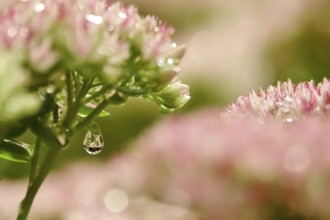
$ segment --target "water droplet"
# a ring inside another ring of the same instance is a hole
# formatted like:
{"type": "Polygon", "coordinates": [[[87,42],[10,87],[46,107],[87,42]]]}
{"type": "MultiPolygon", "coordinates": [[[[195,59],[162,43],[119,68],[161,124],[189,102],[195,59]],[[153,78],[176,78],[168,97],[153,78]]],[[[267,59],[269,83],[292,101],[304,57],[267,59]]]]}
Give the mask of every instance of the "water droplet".
{"type": "Polygon", "coordinates": [[[34,11],[37,13],[38,13],[44,10],[45,8],[45,4],[44,4],[40,2],[39,3],[35,3],[34,7],[34,11]]]}
{"type": "Polygon", "coordinates": [[[101,131],[99,127],[96,123],[92,122],[91,124],[87,126],[87,132],[84,138],[84,139],[83,143],[85,147],[84,148],[88,154],[90,154],[94,155],[99,153],[102,151],[104,144],[103,136],[101,131]]]}
{"type": "Polygon", "coordinates": [[[166,60],[167,64],[172,65],[174,64],[174,59],[170,58],[169,58],[166,60]]]}
{"type": "Polygon", "coordinates": [[[46,88],[46,92],[50,94],[53,94],[55,92],[56,88],[54,85],[48,85],[46,88]]]}
{"type": "Polygon", "coordinates": [[[321,109],[318,105],[314,110],[314,112],[318,114],[322,113],[321,110],[321,109]]]}
{"type": "Polygon", "coordinates": [[[292,98],[291,97],[287,95],[288,96],[284,96],[286,97],[284,98],[286,102],[290,103],[291,101],[292,103],[292,98]]]}
{"type": "Polygon", "coordinates": [[[158,31],[159,33],[160,29],[159,27],[155,27],[154,26],[153,31],[157,33],[158,31]]]}
{"type": "Polygon", "coordinates": [[[163,58],[159,58],[157,62],[157,65],[160,67],[164,67],[165,63],[165,59],[163,58]]]}
{"type": "Polygon", "coordinates": [[[100,16],[95,15],[91,14],[87,14],[85,17],[85,19],[92,23],[96,24],[97,25],[102,24],[103,22],[103,18],[100,16]]]}
{"type": "Polygon", "coordinates": [[[285,114],[283,118],[283,121],[289,123],[293,122],[294,120],[294,119],[293,115],[289,112],[285,114]]]}
{"type": "Polygon", "coordinates": [[[123,20],[127,18],[127,14],[123,12],[119,12],[118,15],[119,18],[123,19],[123,20]]]}

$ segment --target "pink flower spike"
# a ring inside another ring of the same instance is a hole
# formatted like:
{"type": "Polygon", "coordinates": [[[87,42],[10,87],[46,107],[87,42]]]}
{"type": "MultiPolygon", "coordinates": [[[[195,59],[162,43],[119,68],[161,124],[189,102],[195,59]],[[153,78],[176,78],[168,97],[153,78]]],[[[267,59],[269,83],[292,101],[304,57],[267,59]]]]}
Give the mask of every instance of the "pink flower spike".
{"type": "Polygon", "coordinates": [[[249,115],[256,118],[261,121],[267,120],[269,118],[273,118],[289,122],[302,119],[307,116],[316,115],[322,115],[326,114],[330,108],[330,85],[329,80],[325,78],[322,82],[316,85],[314,81],[312,80],[308,82],[303,82],[296,85],[289,80],[286,82],[278,82],[277,86],[268,86],[264,92],[261,88],[257,94],[254,90],[247,95],[239,97],[236,103],[231,105],[224,114],[228,116],[243,115],[249,115]]]}

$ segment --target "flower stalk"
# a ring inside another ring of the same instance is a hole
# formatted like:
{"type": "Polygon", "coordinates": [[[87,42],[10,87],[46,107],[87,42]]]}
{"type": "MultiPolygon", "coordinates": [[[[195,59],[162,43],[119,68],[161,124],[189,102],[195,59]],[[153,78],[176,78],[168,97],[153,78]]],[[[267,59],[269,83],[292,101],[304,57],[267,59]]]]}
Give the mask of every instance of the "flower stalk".
{"type": "Polygon", "coordinates": [[[19,214],[18,212],[17,220],[26,220],[32,205],[34,199],[40,187],[41,186],[52,167],[52,166],[60,151],[59,149],[53,148],[49,148],[49,149],[40,167],[40,171],[38,172],[37,171],[38,166],[31,166],[31,169],[35,169],[30,171],[33,173],[38,173],[37,175],[37,176],[32,179],[32,174],[30,177],[30,182],[28,186],[27,192],[25,196],[20,205],[19,214]]]}

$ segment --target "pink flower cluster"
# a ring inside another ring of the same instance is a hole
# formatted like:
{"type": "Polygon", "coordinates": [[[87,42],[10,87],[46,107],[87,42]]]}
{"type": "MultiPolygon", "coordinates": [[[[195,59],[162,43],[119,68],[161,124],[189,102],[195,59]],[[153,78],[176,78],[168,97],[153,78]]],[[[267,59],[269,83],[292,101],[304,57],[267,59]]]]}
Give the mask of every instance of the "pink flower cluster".
{"type": "MultiPolygon", "coordinates": [[[[184,86],[176,76],[180,70],[179,63],[186,48],[182,45],[177,45],[172,39],[174,30],[153,16],[141,17],[135,7],[109,1],[100,1],[87,0],[77,1],[71,0],[67,1],[57,0],[21,0],[8,3],[6,8],[0,9],[0,54],[6,54],[15,57],[16,61],[27,79],[27,88],[37,89],[42,86],[60,87],[64,84],[64,72],[75,72],[82,78],[95,80],[105,86],[120,87],[120,92],[128,96],[142,96],[150,93],[157,98],[163,94],[157,94],[172,83],[177,83],[184,86]]],[[[189,100],[189,90],[183,90],[178,96],[181,102],[174,100],[169,104],[175,108],[180,107],[189,100]]],[[[161,106],[162,102],[156,103],[161,106]]]]}
{"type": "MultiPolygon", "coordinates": [[[[307,220],[311,219],[326,220],[330,215],[329,206],[330,192],[328,186],[330,182],[330,145],[327,136],[330,126],[330,117],[309,117],[304,120],[289,124],[273,120],[262,124],[248,117],[228,121],[219,117],[219,110],[206,110],[192,115],[170,118],[157,125],[139,139],[131,151],[118,157],[107,164],[77,164],[58,174],[52,175],[41,190],[31,214],[35,220],[39,216],[54,215],[61,219],[139,219],[222,220],[268,219],[298,219],[307,220]],[[66,199],[68,194],[72,195],[70,200],[66,199]],[[51,205],[47,201],[54,201],[51,205]]],[[[3,198],[10,197],[10,185],[0,184],[8,190],[0,189],[3,198]]],[[[10,215],[6,205],[0,203],[0,210],[10,215]]]]}
{"type": "Polygon", "coordinates": [[[290,122],[307,117],[326,114],[330,108],[330,83],[328,79],[324,79],[322,82],[316,85],[314,81],[304,82],[295,85],[289,80],[286,82],[278,82],[277,86],[268,86],[265,91],[261,89],[257,94],[254,90],[245,96],[240,96],[235,104],[232,104],[224,115],[230,116],[245,115],[249,115],[263,121],[269,118],[273,118],[285,121],[286,122],[290,122]]]}
{"type": "Polygon", "coordinates": [[[218,111],[206,111],[184,117],[170,119],[160,124],[139,140],[136,155],[146,165],[142,172],[149,174],[142,191],[167,201],[166,194],[172,191],[182,191],[189,195],[191,208],[201,214],[201,219],[225,220],[254,219],[283,219],[291,217],[293,219],[327,219],[330,214],[328,205],[326,201],[330,199],[330,193],[328,189],[330,164],[330,144],[326,137],[329,130],[330,117],[316,118],[310,117],[292,124],[281,123],[275,120],[262,124],[250,118],[238,118],[234,121],[227,118],[220,119],[218,111]]]}
{"type": "Polygon", "coordinates": [[[118,80],[119,75],[122,74],[124,64],[130,58],[135,58],[134,63],[143,60],[152,63],[167,83],[174,77],[179,70],[178,64],[184,52],[184,47],[176,44],[172,40],[173,29],[160,22],[156,18],[149,16],[144,18],[139,15],[135,7],[131,6],[127,7],[119,3],[112,4],[108,1],[93,1],[89,0],[75,1],[45,0],[41,1],[29,0],[24,0],[14,3],[0,14],[0,48],[24,53],[23,59],[34,72],[47,73],[59,65],[78,71],[80,70],[86,73],[101,71],[105,77],[111,82],[118,80]]]}

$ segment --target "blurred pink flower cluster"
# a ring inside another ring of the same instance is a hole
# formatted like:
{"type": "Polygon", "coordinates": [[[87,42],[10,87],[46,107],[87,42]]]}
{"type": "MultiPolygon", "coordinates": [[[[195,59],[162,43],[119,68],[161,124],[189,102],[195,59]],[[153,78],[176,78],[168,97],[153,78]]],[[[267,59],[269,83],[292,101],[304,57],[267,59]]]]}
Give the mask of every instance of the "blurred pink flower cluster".
{"type": "Polygon", "coordinates": [[[324,79],[322,82],[316,85],[314,81],[304,82],[295,85],[289,80],[286,82],[278,82],[277,86],[268,86],[264,92],[261,88],[259,92],[252,91],[248,95],[239,97],[236,104],[232,104],[225,114],[235,117],[239,115],[250,115],[262,121],[270,118],[274,118],[282,120],[285,122],[290,122],[302,119],[311,115],[322,115],[327,113],[330,108],[330,84],[328,79],[324,79]]]}
{"type": "MultiPolygon", "coordinates": [[[[32,211],[33,220],[41,216],[56,216],[60,219],[117,219],[142,219],[219,220],[274,219],[327,220],[330,215],[329,203],[330,193],[328,188],[330,177],[330,145],[327,136],[330,126],[329,116],[307,118],[290,124],[274,120],[262,124],[249,117],[227,118],[220,117],[220,111],[212,109],[199,112],[184,116],[168,118],[144,134],[134,145],[133,149],[106,164],[97,164],[87,163],[74,165],[57,174],[52,175],[41,190],[32,211]]],[[[10,198],[17,194],[18,186],[2,182],[0,188],[2,198],[0,202],[0,213],[9,213],[10,198]]]]}

